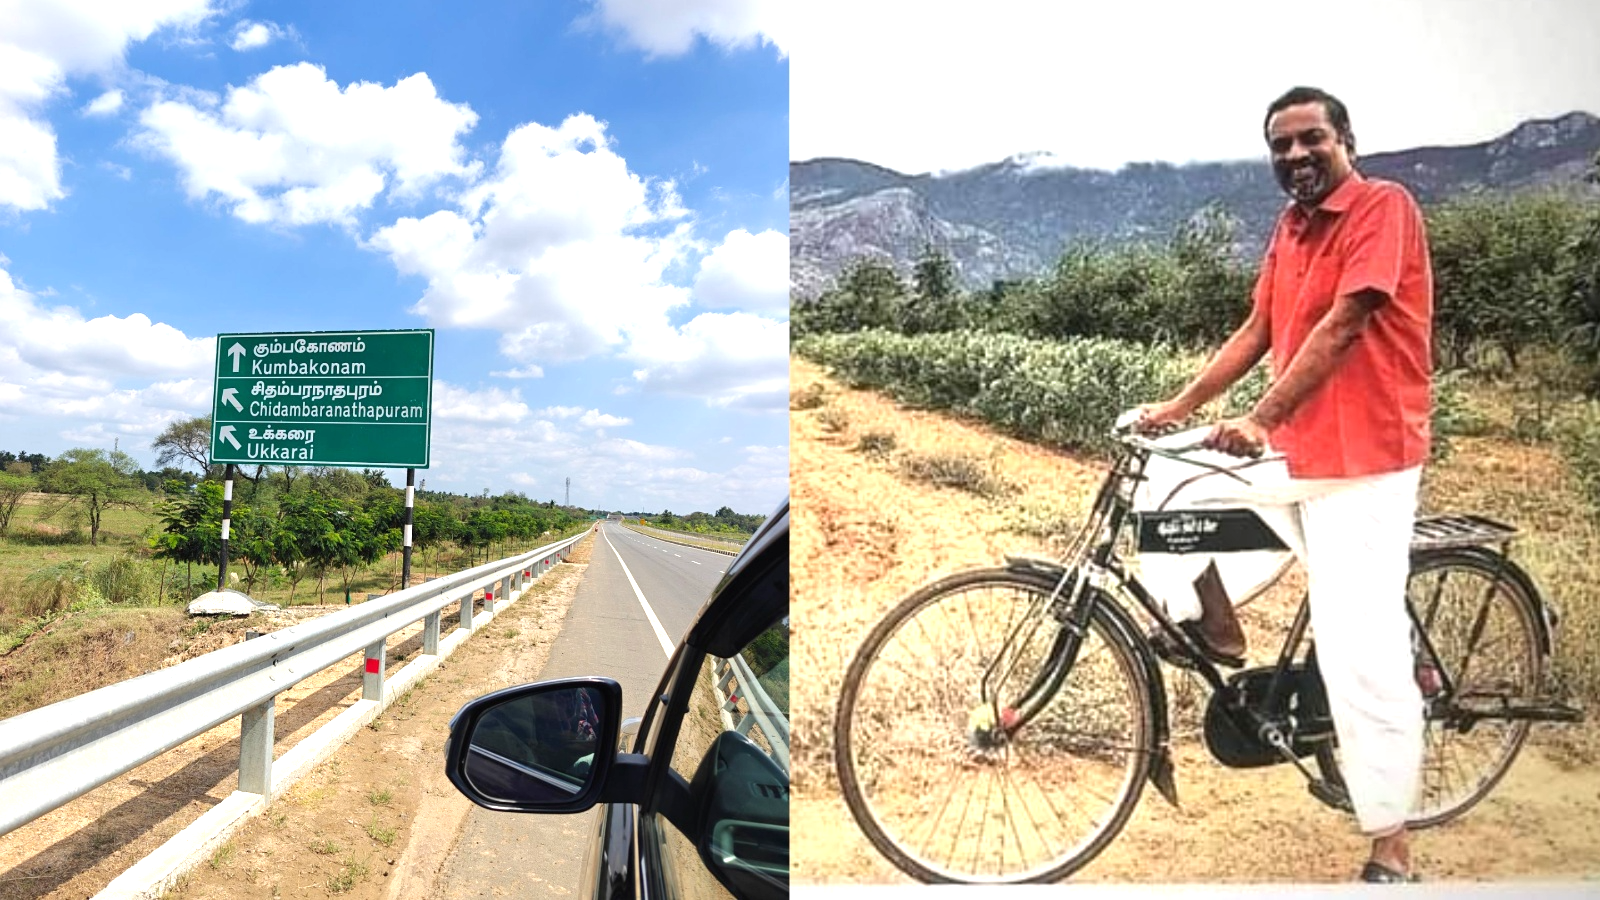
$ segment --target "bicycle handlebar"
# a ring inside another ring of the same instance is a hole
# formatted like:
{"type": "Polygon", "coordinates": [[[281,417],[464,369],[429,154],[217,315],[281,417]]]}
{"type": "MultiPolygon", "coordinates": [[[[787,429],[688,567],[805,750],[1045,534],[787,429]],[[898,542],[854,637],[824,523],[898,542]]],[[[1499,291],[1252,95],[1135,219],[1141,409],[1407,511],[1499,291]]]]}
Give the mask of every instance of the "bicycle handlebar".
{"type": "MultiPolygon", "coordinates": [[[[1137,422],[1136,411],[1130,411],[1118,417],[1110,435],[1116,441],[1133,450],[1178,461],[1230,477],[1248,485],[1248,480],[1226,466],[1188,456],[1195,450],[1206,449],[1204,438],[1177,445],[1164,445],[1156,442],[1162,435],[1151,436],[1133,430],[1137,422]]],[[[1279,455],[1256,457],[1256,461],[1280,459],[1279,455]]]]}

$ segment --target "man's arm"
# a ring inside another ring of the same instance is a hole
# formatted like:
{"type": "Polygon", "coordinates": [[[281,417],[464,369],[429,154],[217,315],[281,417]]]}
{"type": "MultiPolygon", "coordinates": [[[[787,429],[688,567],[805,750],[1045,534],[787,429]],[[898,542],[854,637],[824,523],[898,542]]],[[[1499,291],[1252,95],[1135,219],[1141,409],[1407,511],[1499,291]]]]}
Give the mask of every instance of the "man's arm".
{"type": "Polygon", "coordinates": [[[1372,313],[1387,299],[1381,291],[1366,290],[1337,298],[1329,311],[1314,328],[1288,367],[1248,415],[1219,423],[1207,439],[1207,445],[1237,455],[1259,455],[1270,431],[1287,421],[1294,412],[1332,373],[1370,320],[1372,313]]]}
{"type": "Polygon", "coordinates": [[[1220,394],[1245,374],[1264,356],[1270,345],[1270,329],[1268,320],[1253,308],[1248,318],[1210,359],[1199,374],[1173,399],[1143,408],[1142,424],[1153,427],[1180,421],[1220,394]]]}

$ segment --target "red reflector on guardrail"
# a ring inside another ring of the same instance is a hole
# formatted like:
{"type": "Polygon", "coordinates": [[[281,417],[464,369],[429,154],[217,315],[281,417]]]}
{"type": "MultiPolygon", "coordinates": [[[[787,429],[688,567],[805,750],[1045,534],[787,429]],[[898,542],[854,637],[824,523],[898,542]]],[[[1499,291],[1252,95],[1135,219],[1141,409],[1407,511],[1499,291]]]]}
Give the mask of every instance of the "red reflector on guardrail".
{"type": "Polygon", "coordinates": [[[484,596],[484,602],[492,602],[493,598],[493,592],[485,589],[484,596]]]}
{"type": "Polygon", "coordinates": [[[378,674],[380,667],[380,660],[375,658],[368,658],[366,661],[366,672],[370,674],[378,674]]]}

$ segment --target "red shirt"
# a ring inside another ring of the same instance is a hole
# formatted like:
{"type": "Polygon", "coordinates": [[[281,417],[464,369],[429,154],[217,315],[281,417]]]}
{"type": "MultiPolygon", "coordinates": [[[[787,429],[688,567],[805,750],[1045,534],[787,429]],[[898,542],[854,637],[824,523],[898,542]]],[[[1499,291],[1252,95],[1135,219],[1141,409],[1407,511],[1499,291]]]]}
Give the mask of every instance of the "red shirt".
{"type": "Polygon", "coordinates": [[[1271,446],[1285,454],[1292,478],[1340,478],[1394,472],[1422,465],[1429,451],[1431,401],[1431,327],[1433,300],[1431,266],[1421,210],[1401,185],[1352,174],[1309,214],[1293,203],[1280,215],[1255,286],[1253,302],[1270,325],[1273,379],[1280,379],[1314,327],[1329,313],[1335,298],[1370,289],[1385,297],[1332,373],[1270,436],[1271,446]]]}

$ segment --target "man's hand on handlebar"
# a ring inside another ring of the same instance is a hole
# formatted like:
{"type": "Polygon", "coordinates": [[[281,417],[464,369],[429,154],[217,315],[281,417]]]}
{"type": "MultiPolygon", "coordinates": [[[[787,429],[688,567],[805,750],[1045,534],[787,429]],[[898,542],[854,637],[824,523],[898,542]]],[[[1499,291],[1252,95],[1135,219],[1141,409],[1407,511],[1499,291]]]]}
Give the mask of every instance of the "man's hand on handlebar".
{"type": "Polygon", "coordinates": [[[1177,424],[1189,416],[1193,410],[1175,400],[1164,401],[1164,402],[1140,405],[1136,410],[1138,416],[1131,424],[1131,429],[1137,433],[1146,434],[1158,431],[1177,424]]]}
{"type": "Polygon", "coordinates": [[[1261,456],[1268,439],[1268,430],[1249,415],[1217,422],[1203,442],[1203,446],[1236,456],[1255,458],[1261,456]]]}

